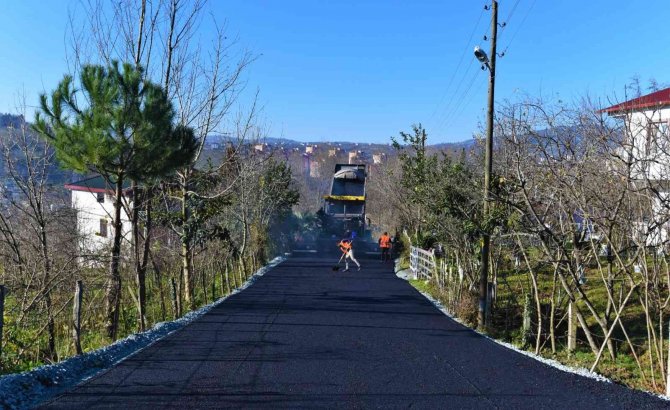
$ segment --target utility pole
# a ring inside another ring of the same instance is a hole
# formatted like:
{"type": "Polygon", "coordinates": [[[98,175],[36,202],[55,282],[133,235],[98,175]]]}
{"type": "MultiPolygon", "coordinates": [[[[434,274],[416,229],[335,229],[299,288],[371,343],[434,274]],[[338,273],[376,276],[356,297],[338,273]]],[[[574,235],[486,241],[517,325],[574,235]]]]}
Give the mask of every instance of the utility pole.
{"type": "MultiPolygon", "coordinates": [[[[492,0],[491,37],[491,47],[487,67],[489,71],[489,78],[486,143],[485,152],[484,202],[483,205],[483,220],[487,222],[489,215],[490,190],[492,166],[493,132],[495,79],[497,34],[498,23],[497,19],[498,9],[498,0],[492,0]]],[[[478,321],[478,325],[480,329],[484,328],[486,324],[488,295],[488,279],[490,248],[490,233],[485,226],[482,236],[481,264],[478,321]]]]}

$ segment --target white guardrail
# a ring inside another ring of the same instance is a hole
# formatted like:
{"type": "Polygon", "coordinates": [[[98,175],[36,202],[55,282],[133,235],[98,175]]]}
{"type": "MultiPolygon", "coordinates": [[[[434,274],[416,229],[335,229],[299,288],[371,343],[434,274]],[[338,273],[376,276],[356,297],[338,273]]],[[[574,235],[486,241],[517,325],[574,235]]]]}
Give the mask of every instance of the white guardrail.
{"type": "Polygon", "coordinates": [[[434,250],[427,251],[417,247],[411,246],[410,255],[410,269],[415,280],[419,278],[419,276],[429,279],[433,276],[436,268],[436,264],[434,250]]]}

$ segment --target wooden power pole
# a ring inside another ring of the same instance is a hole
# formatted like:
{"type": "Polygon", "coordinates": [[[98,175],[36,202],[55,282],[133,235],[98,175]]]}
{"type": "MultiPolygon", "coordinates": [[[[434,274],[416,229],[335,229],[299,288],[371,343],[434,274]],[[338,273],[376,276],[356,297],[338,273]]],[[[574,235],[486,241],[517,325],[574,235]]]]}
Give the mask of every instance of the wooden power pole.
{"type": "MultiPolygon", "coordinates": [[[[491,177],[492,169],[493,132],[494,106],[495,74],[497,51],[497,33],[498,23],[497,19],[498,9],[498,0],[492,0],[491,36],[491,45],[488,68],[489,72],[488,106],[487,113],[487,128],[485,154],[484,202],[483,203],[483,218],[486,222],[489,218],[491,177]]],[[[483,329],[486,323],[488,305],[488,279],[490,248],[490,233],[487,227],[484,227],[482,238],[481,261],[480,288],[478,318],[478,326],[483,329]]]]}

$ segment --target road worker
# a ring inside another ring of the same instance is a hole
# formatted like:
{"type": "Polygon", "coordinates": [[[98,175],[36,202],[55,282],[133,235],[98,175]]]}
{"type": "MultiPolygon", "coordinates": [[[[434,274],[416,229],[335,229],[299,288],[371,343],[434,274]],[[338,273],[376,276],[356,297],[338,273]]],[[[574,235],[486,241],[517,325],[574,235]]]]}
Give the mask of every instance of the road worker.
{"type": "Polygon", "coordinates": [[[379,246],[381,251],[381,262],[390,261],[390,252],[392,244],[391,238],[386,231],[380,237],[378,241],[379,246]]]}
{"type": "Polygon", "coordinates": [[[357,266],[359,272],[361,267],[360,265],[354,257],[352,245],[352,240],[347,238],[340,240],[338,245],[343,254],[345,264],[345,268],[344,272],[349,271],[348,259],[351,259],[357,266]]]}

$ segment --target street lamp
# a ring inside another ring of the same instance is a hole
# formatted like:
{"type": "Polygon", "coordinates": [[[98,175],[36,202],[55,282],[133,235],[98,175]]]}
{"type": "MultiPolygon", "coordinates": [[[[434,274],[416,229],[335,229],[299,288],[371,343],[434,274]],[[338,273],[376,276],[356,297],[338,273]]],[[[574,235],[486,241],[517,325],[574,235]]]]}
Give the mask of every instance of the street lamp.
{"type": "MultiPolygon", "coordinates": [[[[479,46],[475,47],[474,52],[475,56],[479,62],[483,64],[482,69],[488,68],[489,74],[488,105],[487,114],[487,131],[486,136],[484,182],[483,197],[484,195],[483,208],[483,218],[484,222],[488,222],[489,212],[489,196],[492,168],[493,126],[496,54],[497,29],[498,25],[497,21],[498,1],[492,0],[492,7],[491,36],[491,47],[490,58],[479,46]]],[[[478,325],[480,329],[484,329],[486,325],[488,297],[488,278],[490,246],[490,233],[485,226],[482,231],[481,267],[479,293],[478,325]]]]}
{"type": "Polygon", "coordinates": [[[488,57],[485,51],[480,48],[479,46],[475,46],[474,50],[474,54],[477,59],[483,64],[482,69],[487,68],[490,70],[490,66],[488,57]]]}

